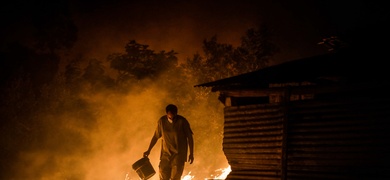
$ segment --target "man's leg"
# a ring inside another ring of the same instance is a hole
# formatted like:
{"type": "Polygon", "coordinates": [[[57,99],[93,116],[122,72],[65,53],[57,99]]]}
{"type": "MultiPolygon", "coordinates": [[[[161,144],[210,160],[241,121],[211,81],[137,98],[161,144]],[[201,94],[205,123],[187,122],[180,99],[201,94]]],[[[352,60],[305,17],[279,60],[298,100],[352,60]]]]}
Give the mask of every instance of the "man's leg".
{"type": "Polygon", "coordinates": [[[159,166],[159,174],[160,180],[170,180],[171,172],[172,170],[171,169],[170,162],[167,160],[161,160],[159,166]]]}
{"type": "Polygon", "coordinates": [[[181,178],[184,168],[184,162],[183,164],[173,165],[171,169],[171,176],[172,180],[181,180],[181,178]]]}

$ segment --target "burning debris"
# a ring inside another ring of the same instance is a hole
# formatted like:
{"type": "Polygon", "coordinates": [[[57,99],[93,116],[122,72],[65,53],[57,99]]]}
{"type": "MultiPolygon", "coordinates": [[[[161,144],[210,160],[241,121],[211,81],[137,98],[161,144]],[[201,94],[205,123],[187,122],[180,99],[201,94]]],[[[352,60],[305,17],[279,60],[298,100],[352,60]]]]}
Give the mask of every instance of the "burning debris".
{"type": "MultiPolygon", "coordinates": [[[[210,178],[205,178],[205,180],[225,180],[227,176],[228,176],[231,171],[231,167],[229,165],[228,167],[223,169],[223,168],[215,170],[215,173],[216,171],[218,175],[211,175],[210,178]]],[[[190,170],[190,172],[186,175],[185,175],[180,179],[183,180],[191,180],[195,179],[195,175],[192,175],[190,170]]],[[[131,176],[127,173],[124,180],[133,180],[129,177],[131,176]]],[[[148,179],[152,177],[155,174],[152,174],[152,175],[145,178],[143,179],[148,179]]],[[[140,179],[142,180],[144,176],[140,175],[141,178],[140,179]]],[[[141,168],[143,167],[138,167],[141,168]]]]}

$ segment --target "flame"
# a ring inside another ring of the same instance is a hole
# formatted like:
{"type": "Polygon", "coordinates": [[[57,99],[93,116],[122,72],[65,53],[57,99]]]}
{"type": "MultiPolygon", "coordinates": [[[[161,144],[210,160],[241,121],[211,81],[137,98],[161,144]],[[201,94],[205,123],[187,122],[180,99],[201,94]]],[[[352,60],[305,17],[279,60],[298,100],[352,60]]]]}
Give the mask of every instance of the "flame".
{"type": "MultiPolygon", "coordinates": [[[[223,168],[215,170],[215,172],[220,172],[222,173],[216,176],[212,175],[211,174],[211,178],[205,178],[205,180],[225,180],[228,175],[231,171],[231,169],[230,164],[227,168],[221,169],[223,168]]],[[[190,180],[194,179],[195,176],[193,175],[191,175],[191,170],[189,173],[181,178],[181,180],[190,180]]],[[[125,177],[125,180],[131,180],[128,173],[127,173],[125,177]]]]}
{"type": "MultiPolygon", "coordinates": [[[[231,169],[230,164],[227,168],[221,169],[216,170],[216,172],[221,172],[221,174],[216,176],[212,175],[211,174],[211,178],[205,178],[205,180],[222,180],[226,179],[226,178],[231,171],[231,169]]],[[[181,178],[183,179],[180,180],[190,180],[194,179],[195,176],[191,175],[191,172],[188,173],[188,174],[181,178]]]]}
{"type": "Polygon", "coordinates": [[[191,170],[188,174],[181,178],[181,180],[190,180],[194,178],[195,177],[189,174],[191,174],[191,170]]]}

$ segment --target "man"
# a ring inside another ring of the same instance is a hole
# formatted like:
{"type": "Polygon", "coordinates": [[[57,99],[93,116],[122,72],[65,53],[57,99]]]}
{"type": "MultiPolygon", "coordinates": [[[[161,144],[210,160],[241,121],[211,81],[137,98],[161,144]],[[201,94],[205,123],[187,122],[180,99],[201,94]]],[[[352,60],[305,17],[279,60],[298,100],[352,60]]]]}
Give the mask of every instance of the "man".
{"type": "Polygon", "coordinates": [[[144,157],[147,157],[150,153],[151,150],[159,139],[162,138],[162,144],[160,158],[159,168],[159,172],[160,180],[180,180],[184,169],[184,165],[187,161],[187,157],[188,149],[189,148],[188,162],[192,164],[194,160],[194,150],[193,133],[191,129],[188,121],[182,116],[177,114],[178,110],[176,106],[170,103],[166,108],[166,115],[163,115],[158,121],[157,127],[153,136],[150,143],[148,150],[144,153],[144,157]]]}

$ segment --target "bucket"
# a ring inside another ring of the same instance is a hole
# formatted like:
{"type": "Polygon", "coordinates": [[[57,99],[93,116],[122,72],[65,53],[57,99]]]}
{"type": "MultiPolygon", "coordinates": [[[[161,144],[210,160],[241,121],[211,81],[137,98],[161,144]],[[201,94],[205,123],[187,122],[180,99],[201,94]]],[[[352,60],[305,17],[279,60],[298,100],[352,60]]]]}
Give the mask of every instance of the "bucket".
{"type": "Polygon", "coordinates": [[[132,167],[137,173],[142,180],[146,180],[150,178],[156,173],[152,165],[147,157],[144,157],[134,163],[132,166],[132,167]]]}

